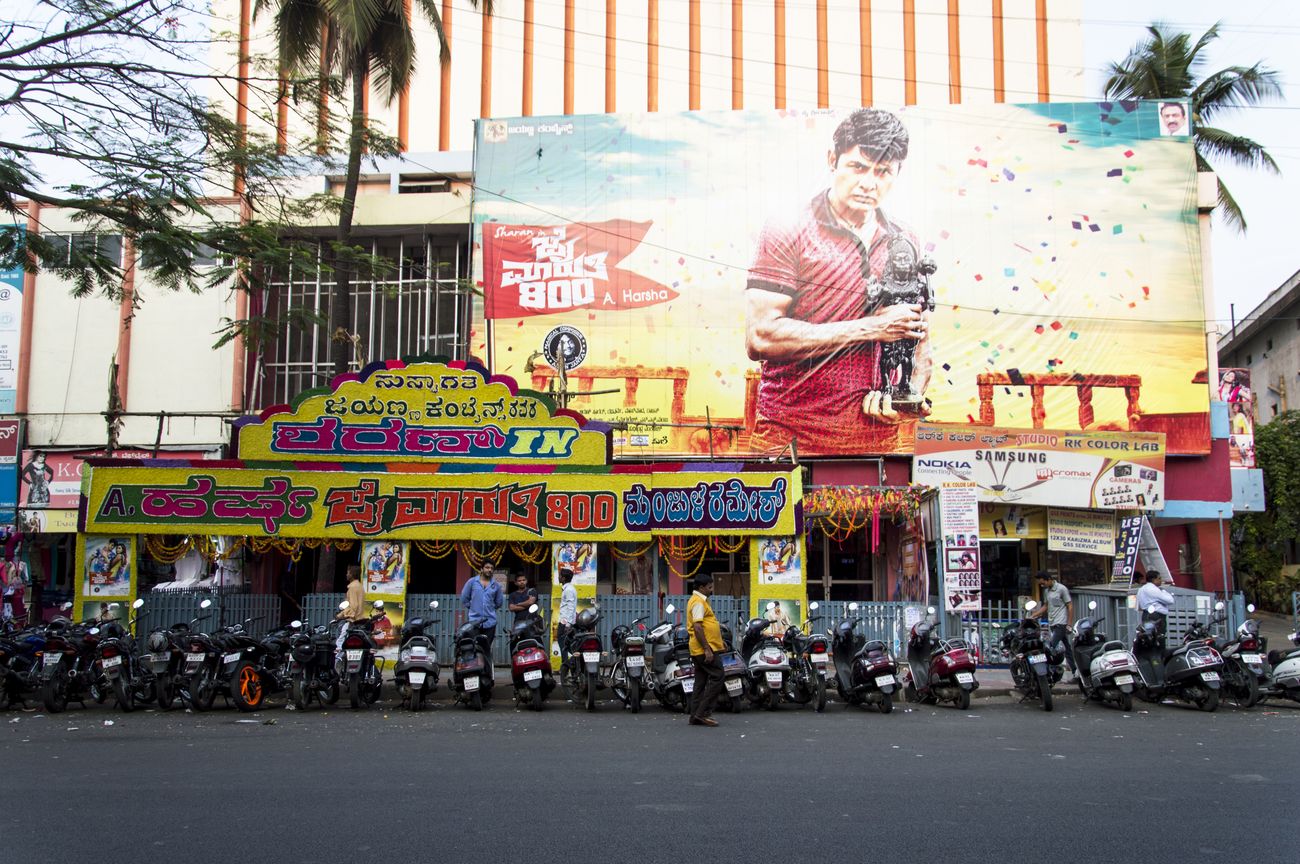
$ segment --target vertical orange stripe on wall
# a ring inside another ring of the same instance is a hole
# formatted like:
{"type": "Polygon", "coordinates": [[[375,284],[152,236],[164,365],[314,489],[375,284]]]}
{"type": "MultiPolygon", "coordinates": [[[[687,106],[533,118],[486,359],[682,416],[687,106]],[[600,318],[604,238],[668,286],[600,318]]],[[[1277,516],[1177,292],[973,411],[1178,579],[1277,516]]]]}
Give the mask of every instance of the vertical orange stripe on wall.
{"type": "Polygon", "coordinates": [[[960,51],[959,0],[948,0],[948,43],[949,65],[949,93],[950,103],[957,104],[961,102],[961,76],[960,51]]]}
{"type": "Polygon", "coordinates": [[[783,110],[786,106],[786,75],[785,16],[785,0],[774,0],[774,107],[783,110]]]}
{"type": "Polygon", "coordinates": [[[479,113],[481,118],[491,117],[492,111],[492,68],[493,38],[492,17],[480,11],[482,40],[481,61],[480,107],[479,113]]]}
{"type": "Polygon", "coordinates": [[[616,110],[616,32],[617,0],[606,0],[605,45],[605,112],[613,114],[616,110]]]}
{"type": "Polygon", "coordinates": [[[743,0],[732,0],[731,38],[732,58],[732,110],[739,110],[743,108],[744,97],[743,46],[743,0]]]}
{"type": "Polygon", "coordinates": [[[905,104],[911,105],[916,104],[917,93],[916,74],[916,39],[915,0],[903,0],[903,28],[905,104]]]}
{"type": "Polygon", "coordinates": [[[700,0],[689,0],[688,100],[688,110],[698,110],[700,106],[700,0]]]}
{"type": "MultiPolygon", "coordinates": [[[[409,80],[400,93],[398,99],[397,134],[399,152],[405,152],[409,150],[409,80]]],[[[403,12],[410,27],[412,6],[411,0],[403,0],[403,12]]]]}
{"type": "Polygon", "coordinates": [[[994,102],[1005,102],[1004,36],[1003,23],[1003,0],[993,0],[992,22],[993,58],[994,102]]]}
{"type": "Polygon", "coordinates": [[[658,27],[659,22],[658,13],[658,0],[647,0],[647,111],[656,112],[658,108],[659,42],[658,27]]]}
{"type": "Polygon", "coordinates": [[[533,112],[533,84],[534,12],[535,0],[524,0],[523,11],[523,64],[521,90],[521,112],[523,116],[530,116],[533,112]]]}
{"type": "MultiPolygon", "coordinates": [[[[238,79],[236,95],[236,121],[240,143],[246,140],[248,118],[248,108],[249,92],[248,81],[250,58],[251,0],[240,0],[238,79]]],[[[234,193],[237,197],[243,194],[245,178],[242,169],[236,168],[233,180],[234,193]]]]}
{"type": "MultiPolygon", "coordinates": [[[[450,148],[451,106],[451,64],[454,60],[454,53],[448,63],[441,65],[440,74],[439,122],[439,151],[445,151],[450,148]]],[[[452,42],[452,0],[443,0],[441,8],[441,15],[445,37],[450,50],[452,42]]]]}
{"type": "Polygon", "coordinates": [[[860,71],[861,105],[866,106],[873,104],[872,45],[871,0],[860,0],[859,4],[860,46],[860,71]]]}
{"type": "Polygon", "coordinates": [[[565,0],[563,102],[563,113],[567,115],[574,113],[574,42],[575,20],[575,0],[565,0]]]}
{"type": "Polygon", "coordinates": [[[816,9],[817,67],[817,96],[819,108],[829,108],[828,40],[827,0],[817,0],[816,9]]]}
{"type": "Polygon", "coordinates": [[[1041,103],[1050,101],[1048,49],[1047,0],[1037,0],[1036,7],[1037,74],[1038,86],[1038,99],[1041,103]]]}

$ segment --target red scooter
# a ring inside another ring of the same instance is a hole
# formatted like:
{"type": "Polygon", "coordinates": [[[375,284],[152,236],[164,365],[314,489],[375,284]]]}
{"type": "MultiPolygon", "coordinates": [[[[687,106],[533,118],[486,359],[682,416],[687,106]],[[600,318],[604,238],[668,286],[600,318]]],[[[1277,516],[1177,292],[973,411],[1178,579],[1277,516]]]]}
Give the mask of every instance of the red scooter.
{"type": "Polygon", "coordinates": [[[940,639],[935,631],[936,620],[934,607],[929,607],[925,618],[912,627],[907,648],[907,664],[904,670],[904,694],[907,701],[929,704],[951,702],[961,710],[969,709],[971,693],[979,687],[975,677],[976,663],[974,654],[965,640],[958,638],[940,639]]]}

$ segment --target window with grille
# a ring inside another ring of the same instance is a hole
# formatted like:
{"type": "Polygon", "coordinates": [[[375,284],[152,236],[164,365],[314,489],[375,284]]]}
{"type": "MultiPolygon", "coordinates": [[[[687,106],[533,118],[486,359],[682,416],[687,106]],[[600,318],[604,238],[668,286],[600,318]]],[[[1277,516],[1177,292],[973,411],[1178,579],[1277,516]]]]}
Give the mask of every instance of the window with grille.
{"type": "MultiPolygon", "coordinates": [[[[467,275],[467,255],[463,241],[448,237],[406,235],[371,238],[370,254],[392,261],[395,267],[382,279],[357,279],[352,284],[352,313],[346,329],[360,337],[359,352],[362,363],[424,353],[463,359],[466,355],[472,295],[459,289],[461,277],[467,275]]],[[[327,385],[334,371],[330,362],[330,336],[336,324],[285,325],[274,343],[266,346],[255,370],[252,403],[261,407],[285,403],[304,390],[327,385]]],[[[269,281],[263,300],[268,314],[283,316],[293,309],[309,308],[328,320],[333,276],[315,271],[277,274],[269,281]]],[[[323,249],[318,242],[315,249],[318,262],[323,249]]]]}

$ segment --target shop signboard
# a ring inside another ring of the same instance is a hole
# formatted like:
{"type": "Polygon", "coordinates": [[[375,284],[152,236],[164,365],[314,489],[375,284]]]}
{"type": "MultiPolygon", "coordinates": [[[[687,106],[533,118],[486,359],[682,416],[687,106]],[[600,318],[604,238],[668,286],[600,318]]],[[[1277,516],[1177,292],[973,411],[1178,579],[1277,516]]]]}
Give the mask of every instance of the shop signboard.
{"type": "Polygon", "coordinates": [[[18,495],[18,463],[23,421],[18,419],[0,420],[0,522],[9,523],[15,520],[18,495]]]}
{"type": "Polygon", "coordinates": [[[1143,534],[1144,516],[1120,516],[1118,533],[1116,540],[1111,582],[1127,583],[1133,582],[1138,554],[1143,534]]]}
{"type": "Polygon", "coordinates": [[[902,109],[699,111],[483,119],[475,131],[474,280],[480,284],[489,366],[544,391],[557,372],[537,354],[564,355],[572,390],[619,390],[570,403],[590,419],[627,424],[612,440],[617,456],[774,454],[796,439],[799,456],[910,453],[917,419],[1021,428],[1132,428],[1168,432],[1172,453],[1209,452],[1208,388],[1194,380],[1208,365],[1203,323],[1186,311],[1204,309],[1199,234],[1195,231],[1197,178],[1192,139],[1161,128],[1156,101],[907,106],[902,109]],[[896,342],[877,342],[878,315],[901,304],[922,304],[930,326],[896,342]],[[873,201],[855,203],[853,174],[872,162],[884,167],[873,201]],[[861,240],[836,219],[874,226],[861,240]]]}
{"type": "Polygon", "coordinates": [[[1115,513],[1049,507],[1048,512],[1048,551],[1079,552],[1110,557],[1115,554],[1116,539],[1115,532],[1115,513]]]}
{"type": "MultiPolygon", "coordinates": [[[[22,325],[25,268],[18,262],[12,266],[0,268],[0,414],[15,414],[17,390],[20,373],[20,348],[22,325]]],[[[26,229],[22,227],[11,227],[6,230],[25,233],[26,229]]]]}
{"type": "Polygon", "coordinates": [[[1027,430],[963,425],[921,424],[917,430],[913,472],[914,482],[936,487],[954,480],[974,482],[980,501],[1109,510],[1130,509],[1158,511],[1164,508],[1165,436],[1159,433],[1050,430],[1027,430]]]}
{"type": "Polygon", "coordinates": [[[792,535],[802,530],[802,488],[799,470],[724,473],[631,471],[620,468],[579,473],[431,472],[308,470],[204,466],[200,463],[120,466],[103,461],[91,463],[86,530],[93,533],[143,533],[305,537],[552,541],[568,539],[611,541],[645,540],[654,535],[792,535]]]}
{"type": "Polygon", "coordinates": [[[959,481],[941,484],[939,492],[943,546],[944,597],[947,612],[975,612],[980,610],[982,591],[980,556],[980,526],[976,483],[959,481]]]}

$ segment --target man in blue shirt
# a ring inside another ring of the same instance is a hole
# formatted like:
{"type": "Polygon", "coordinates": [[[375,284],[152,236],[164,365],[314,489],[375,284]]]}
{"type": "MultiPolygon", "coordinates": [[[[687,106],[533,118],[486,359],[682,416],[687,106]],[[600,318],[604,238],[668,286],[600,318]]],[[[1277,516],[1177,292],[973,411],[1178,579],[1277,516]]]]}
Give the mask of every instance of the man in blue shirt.
{"type": "Polygon", "coordinates": [[[494,567],[490,562],[484,562],[480,569],[478,577],[467,582],[461,593],[460,599],[463,607],[467,610],[469,622],[478,624],[481,630],[488,638],[489,644],[495,639],[497,620],[497,613],[502,607],[504,600],[502,587],[493,579],[494,567]]]}

